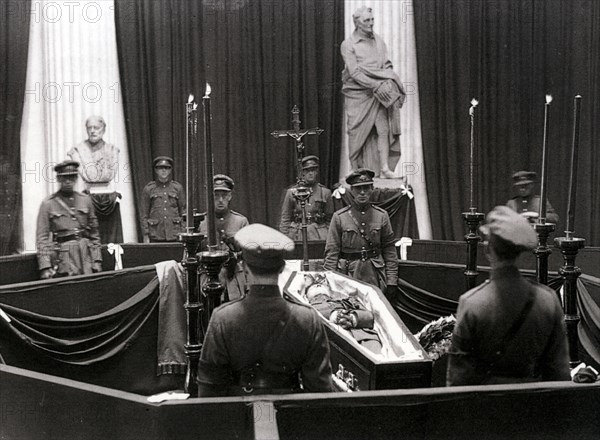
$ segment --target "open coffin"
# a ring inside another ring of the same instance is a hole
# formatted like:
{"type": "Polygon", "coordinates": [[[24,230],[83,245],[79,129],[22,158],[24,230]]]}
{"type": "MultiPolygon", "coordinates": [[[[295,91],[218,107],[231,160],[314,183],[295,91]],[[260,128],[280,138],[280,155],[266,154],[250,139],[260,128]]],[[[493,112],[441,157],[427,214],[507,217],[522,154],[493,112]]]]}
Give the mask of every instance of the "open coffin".
{"type": "MultiPolygon", "coordinates": [[[[363,390],[430,387],[432,362],[417,341],[394,311],[381,291],[373,286],[353,279],[338,273],[328,271],[324,272],[332,291],[341,292],[344,296],[348,292],[357,292],[356,296],[365,309],[373,313],[375,319],[374,329],[382,344],[381,353],[376,353],[358,343],[350,331],[346,330],[323,317],[331,348],[331,364],[341,389],[363,390]]],[[[309,304],[304,294],[304,275],[311,272],[290,271],[287,265],[288,273],[284,272],[280,278],[284,294],[298,301],[309,304]]]]}

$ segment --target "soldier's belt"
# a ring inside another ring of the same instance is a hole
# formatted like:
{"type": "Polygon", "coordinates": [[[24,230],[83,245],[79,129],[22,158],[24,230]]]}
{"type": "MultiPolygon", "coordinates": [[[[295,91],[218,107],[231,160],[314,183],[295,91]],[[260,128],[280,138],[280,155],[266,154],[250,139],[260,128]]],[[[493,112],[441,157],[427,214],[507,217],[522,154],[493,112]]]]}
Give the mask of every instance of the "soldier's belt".
{"type": "Polygon", "coordinates": [[[244,369],[240,372],[234,373],[234,382],[238,385],[233,387],[240,390],[240,394],[251,394],[256,391],[265,390],[271,391],[278,390],[283,390],[289,392],[294,392],[300,390],[297,372],[291,373],[280,373],[265,371],[262,367],[256,366],[244,369]]]}
{"type": "Polygon", "coordinates": [[[378,247],[373,249],[357,251],[344,252],[344,251],[340,252],[340,258],[352,261],[361,259],[359,260],[365,261],[370,258],[375,258],[381,255],[381,251],[378,247]]]}
{"type": "Polygon", "coordinates": [[[61,243],[72,240],[77,240],[83,238],[85,238],[84,233],[84,231],[78,229],[74,229],[72,230],[60,231],[56,233],[55,241],[59,243],[61,243]]]}

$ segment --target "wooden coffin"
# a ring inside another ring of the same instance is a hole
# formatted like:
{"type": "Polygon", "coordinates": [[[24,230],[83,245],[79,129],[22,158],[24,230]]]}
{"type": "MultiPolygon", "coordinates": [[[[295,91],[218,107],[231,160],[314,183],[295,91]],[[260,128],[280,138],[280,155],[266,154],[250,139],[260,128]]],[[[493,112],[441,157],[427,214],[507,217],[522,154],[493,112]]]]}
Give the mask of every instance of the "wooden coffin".
{"type": "MultiPolygon", "coordinates": [[[[359,344],[349,332],[323,317],[331,348],[331,363],[339,388],[351,391],[405,388],[429,387],[431,383],[432,361],[395,312],[381,291],[373,286],[334,272],[325,272],[332,290],[342,291],[357,289],[360,297],[366,308],[375,314],[375,329],[379,335],[384,347],[382,354],[376,354],[359,344]]],[[[285,279],[282,293],[294,299],[308,304],[307,300],[302,296],[304,272],[293,271],[285,279]]]]}

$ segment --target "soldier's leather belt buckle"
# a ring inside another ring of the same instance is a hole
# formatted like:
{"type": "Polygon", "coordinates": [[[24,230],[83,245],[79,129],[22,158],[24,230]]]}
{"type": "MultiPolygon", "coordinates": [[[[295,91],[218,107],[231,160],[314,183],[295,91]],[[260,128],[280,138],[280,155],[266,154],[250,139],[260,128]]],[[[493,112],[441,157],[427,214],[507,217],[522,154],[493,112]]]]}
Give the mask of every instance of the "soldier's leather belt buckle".
{"type": "Polygon", "coordinates": [[[346,252],[341,252],[339,257],[352,261],[357,260],[366,261],[370,258],[374,258],[380,255],[380,251],[377,247],[374,249],[364,249],[360,251],[346,252]]]}
{"type": "Polygon", "coordinates": [[[56,242],[61,243],[72,240],[78,240],[83,237],[82,232],[79,230],[74,230],[67,233],[65,233],[61,235],[57,235],[56,239],[56,242]]]}

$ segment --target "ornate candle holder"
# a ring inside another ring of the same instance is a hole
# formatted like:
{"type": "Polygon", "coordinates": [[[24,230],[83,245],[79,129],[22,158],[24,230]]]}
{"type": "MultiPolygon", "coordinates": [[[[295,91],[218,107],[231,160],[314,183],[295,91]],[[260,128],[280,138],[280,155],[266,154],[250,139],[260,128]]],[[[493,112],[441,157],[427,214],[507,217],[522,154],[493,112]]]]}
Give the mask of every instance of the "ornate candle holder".
{"type": "Polygon", "coordinates": [[[537,281],[541,284],[548,285],[548,258],[552,251],[547,245],[547,243],[549,236],[555,229],[555,224],[551,223],[547,223],[535,223],[534,228],[538,237],[538,244],[533,252],[536,256],[536,273],[537,281]]]}
{"type": "Polygon", "coordinates": [[[469,212],[463,212],[462,215],[467,225],[468,233],[464,236],[467,243],[467,258],[466,269],[464,273],[466,280],[466,284],[467,290],[475,288],[478,274],[477,267],[477,247],[481,239],[478,233],[479,224],[484,220],[485,216],[483,213],[477,212],[476,208],[472,207],[469,212]]]}
{"type": "Polygon", "coordinates": [[[185,251],[182,265],[186,272],[186,300],[184,307],[186,311],[187,321],[187,337],[184,346],[184,352],[187,359],[187,369],[184,387],[185,391],[193,397],[197,397],[198,393],[197,380],[197,372],[202,345],[201,343],[202,339],[198,325],[201,314],[204,307],[200,300],[198,288],[197,277],[199,262],[196,255],[200,246],[201,241],[204,237],[203,234],[189,232],[179,234],[179,241],[183,242],[185,251]]]}
{"type": "Polygon", "coordinates": [[[571,233],[567,232],[566,237],[559,237],[554,239],[555,245],[560,248],[562,254],[564,259],[564,265],[560,268],[559,272],[563,280],[563,285],[564,299],[563,303],[569,351],[570,366],[575,367],[580,363],[578,351],[578,333],[577,329],[580,318],[577,307],[577,279],[581,274],[581,270],[575,264],[575,260],[579,250],[585,248],[585,239],[571,237],[571,233]]]}

